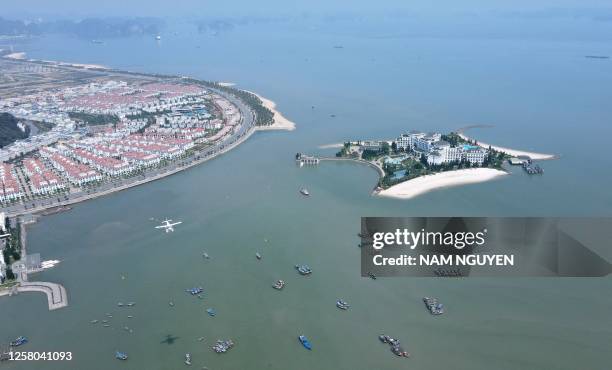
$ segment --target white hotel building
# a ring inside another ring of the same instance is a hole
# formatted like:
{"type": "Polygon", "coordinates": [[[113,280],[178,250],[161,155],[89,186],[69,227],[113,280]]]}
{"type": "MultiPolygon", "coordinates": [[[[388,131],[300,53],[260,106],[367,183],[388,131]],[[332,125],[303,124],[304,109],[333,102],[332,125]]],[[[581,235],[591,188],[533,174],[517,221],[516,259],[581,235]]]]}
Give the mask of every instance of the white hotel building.
{"type": "Polygon", "coordinates": [[[482,164],[488,155],[488,151],[482,147],[471,145],[461,145],[453,147],[447,142],[441,139],[441,133],[423,133],[413,131],[407,134],[403,134],[395,140],[398,148],[404,150],[411,149],[426,155],[428,164],[435,165],[445,164],[453,162],[458,162],[462,160],[468,161],[472,164],[482,164]]]}

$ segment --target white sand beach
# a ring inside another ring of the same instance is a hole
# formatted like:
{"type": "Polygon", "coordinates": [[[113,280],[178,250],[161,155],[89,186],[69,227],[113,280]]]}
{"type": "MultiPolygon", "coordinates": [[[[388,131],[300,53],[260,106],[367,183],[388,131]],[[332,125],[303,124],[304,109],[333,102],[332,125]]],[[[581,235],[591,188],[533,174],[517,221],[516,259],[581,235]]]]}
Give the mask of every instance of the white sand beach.
{"type": "Polygon", "coordinates": [[[393,186],[376,194],[380,196],[402,199],[409,199],[437,189],[448,187],[477,183],[488,181],[507,175],[504,171],[488,168],[472,168],[445,172],[419,177],[393,186]]]}
{"type": "Polygon", "coordinates": [[[58,65],[63,66],[69,66],[78,68],[93,69],[108,69],[108,67],[102,65],[94,64],[71,63],[65,62],[59,62],[58,65]]]}
{"type": "Polygon", "coordinates": [[[333,143],[329,144],[324,144],[317,147],[320,149],[338,149],[343,147],[345,145],[342,143],[333,143]]]}
{"type": "Polygon", "coordinates": [[[509,148],[493,145],[471,138],[461,133],[458,135],[465,140],[469,140],[476,141],[479,146],[486,148],[490,147],[496,151],[503,152],[509,155],[514,156],[529,156],[533,160],[549,160],[557,158],[557,156],[552,154],[548,154],[532,152],[517,150],[509,148]]]}
{"type": "Polygon", "coordinates": [[[12,53],[5,56],[5,58],[21,60],[25,59],[26,55],[26,53],[24,52],[14,52],[16,53],[12,53]]]}
{"type": "Polygon", "coordinates": [[[258,126],[256,129],[259,131],[274,130],[286,130],[290,131],[295,130],[296,124],[285,117],[276,109],[276,103],[268,99],[263,97],[258,94],[251,91],[245,90],[257,96],[262,102],[264,106],[272,111],[274,115],[274,121],[272,125],[266,126],[258,126]]]}

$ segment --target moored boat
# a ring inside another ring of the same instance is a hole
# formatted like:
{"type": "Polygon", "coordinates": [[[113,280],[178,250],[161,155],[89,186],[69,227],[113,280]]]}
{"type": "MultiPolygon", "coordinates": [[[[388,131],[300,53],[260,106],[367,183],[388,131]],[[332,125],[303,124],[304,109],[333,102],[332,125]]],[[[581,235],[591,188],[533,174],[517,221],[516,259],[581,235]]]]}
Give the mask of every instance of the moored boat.
{"type": "Polygon", "coordinates": [[[191,365],[191,357],[190,353],[186,353],[185,356],[185,364],[187,365],[191,365]]]}
{"type": "Polygon", "coordinates": [[[301,275],[310,275],[312,272],[311,268],[307,265],[295,265],[295,267],[301,275]]]}
{"type": "Polygon", "coordinates": [[[310,196],[310,194],[308,190],[306,188],[302,187],[299,191],[302,195],[306,196],[310,196]]]}
{"type": "Polygon", "coordinates": [[[201,287],[193,287],[195,288],[186,289],[186,292],[190,293],[192,295],[198,295],[202,293],[203,292],[203,288],[201,287]]]}
{"type": "Polygon", "coordinates": [[[212,308],[208,308],[207,310],[206,308],[206,312],[211,316],[215,316],[216,315],[216,311],[212,308]]]}
{"type": "Polygon", "coordinates": [[[115,356],[116,359],[122,360],[126,360],[128,359],[128,355],[126,353],[118,351],[116,351],[115,356]]]}
{"type": "Polygon", "coordinates": [[[312,346],[308,339],[303,335],[299,335],[298,339],[305,348],[309,350],[312,350],[312,346]]]}
{"type": "Polygon", "coordinates": [[[339,299],[338,301],[337,299],[336,306],[339,308],[343,310],[347,310],[350,306],[347,302],[341,299],[339,299]]]}
{"type": "Polygon", "coordinates": [[[444,313],[444,308],[443,304],[439,303],[437,299],[428,297],[423,297],[423,301],[428,309],[432,315],[440,315],[444,313]]]}
{"type": "Polygon", "coordinates": [[[278,290],[279,290],[283,289],[286,283],[282,280],[277,280],[277,282],[272,287],[278,290]]]}
{"type": "Polygon", "coordinates": [[[262,258],[261,254],[260,254],[258,251],[255,255],[258,260],[261,260],[262,258]]]}

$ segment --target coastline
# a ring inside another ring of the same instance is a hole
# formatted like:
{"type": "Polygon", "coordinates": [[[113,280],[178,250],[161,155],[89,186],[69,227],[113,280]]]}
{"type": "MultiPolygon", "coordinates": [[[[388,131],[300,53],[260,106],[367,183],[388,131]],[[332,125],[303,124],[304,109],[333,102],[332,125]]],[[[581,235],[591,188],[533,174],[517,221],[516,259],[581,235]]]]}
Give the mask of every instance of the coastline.
{"type": "Polygon", "coordinates": [[[260,95],[252,91],[244,90],[258,97],[262,102],[263,106],[272,111],[274,117],[274,121],[272,125],[264,126],[257,126],[256,129],[257,131],[280,130],[292,131],[296,129],[296,124],[292,121],[283,116],[281,112],[276,109],[276,104],[275,102],[260,95]]]}
{"type": "Polygon", "coordinates": [[[452,171],[448,171],[419,177],[406,181],[376,193],[377,196],[401,199],[410,199],[434,190],[450,187],[478,183],[493,180],[509,174],[500,170],[488,168],[472,168],[452,171]]]}
{"type": "MultiPolygon", "coordinates": [[[[64,66],[80,68],[87,69],[97,69],[106,70],[111,69],[105,66],[97,64],[74,63],[59,61],[40,60],[40,62],[49,63],[55,64],[59,66],[64,66]]],[[[16,60],[26,60],[26,52],[16,52],[4,56],[4,58],[16,60]]],[[[35,62],[39,60],[37,60],[31,60],[35,62]]]]}
{"type": "Polygon", "coordinates": [[[518,150],[489,144],[475,139],[467,136],[461,131],[459,131],[458,134],[461,138],[465,140],[469,140],[477,142],[479,146],[486,148],[490,147],[498,152],[502,152],[515,157],[522,156],[527,156],[534,160],[550,160],[558,158],[556,155],[518,150]]]}

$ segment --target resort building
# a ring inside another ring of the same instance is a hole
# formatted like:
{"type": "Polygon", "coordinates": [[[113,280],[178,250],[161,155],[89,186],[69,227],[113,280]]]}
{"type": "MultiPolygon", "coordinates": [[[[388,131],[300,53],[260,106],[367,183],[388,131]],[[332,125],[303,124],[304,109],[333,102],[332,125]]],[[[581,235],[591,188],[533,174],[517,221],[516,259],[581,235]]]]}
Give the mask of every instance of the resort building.
{"type": "Polygon", "coordinates": [[[396,145],[398,149],[411,150],[422,153],[426,156],[428,164],[433,165],[438,165],[462,161],[466,161],[472,164],[476,164],[481,165],[485,160],[488,154],[487,150],[481,147],[472,145],[461,145],[453,147],[448,141],[441,140],[442,136],[440,133],[429,133],[427,134],[413,131],[409,133],[400,135],[396,140],[396,145]]]}

